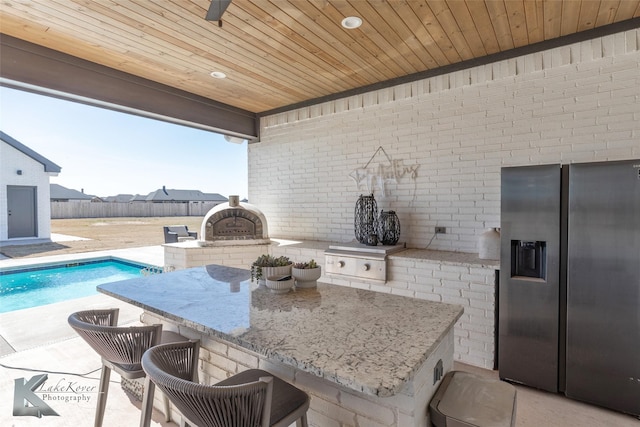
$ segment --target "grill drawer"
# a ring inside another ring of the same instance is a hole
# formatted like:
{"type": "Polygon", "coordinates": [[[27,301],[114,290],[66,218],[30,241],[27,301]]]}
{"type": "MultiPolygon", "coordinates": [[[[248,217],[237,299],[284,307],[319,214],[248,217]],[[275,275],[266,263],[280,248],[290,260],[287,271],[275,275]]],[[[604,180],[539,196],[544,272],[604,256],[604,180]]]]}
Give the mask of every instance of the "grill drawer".
{"type": "Polygon", "coordinates": [[[383,255],[366,254],[366,256],[362,256],[346,251],[342,251],[342,253],[335,253],[340,251],[325,251],[325,273],[332,275],[347,276],[351,278],[372,280],[386,282],[386,257],[383,255]]]}

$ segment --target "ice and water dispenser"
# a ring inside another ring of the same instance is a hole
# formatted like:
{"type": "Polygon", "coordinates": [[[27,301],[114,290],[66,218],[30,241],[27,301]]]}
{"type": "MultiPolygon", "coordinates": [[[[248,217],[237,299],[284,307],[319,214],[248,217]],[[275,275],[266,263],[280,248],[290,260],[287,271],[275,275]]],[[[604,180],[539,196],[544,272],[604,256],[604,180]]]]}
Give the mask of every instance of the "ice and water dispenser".
{"type": "Polygon", "coordinates": [[[546,241],[541,241],[511,240],[511,277],[518,277],[534,278],[544,280],[546,279],[546,241]]]}

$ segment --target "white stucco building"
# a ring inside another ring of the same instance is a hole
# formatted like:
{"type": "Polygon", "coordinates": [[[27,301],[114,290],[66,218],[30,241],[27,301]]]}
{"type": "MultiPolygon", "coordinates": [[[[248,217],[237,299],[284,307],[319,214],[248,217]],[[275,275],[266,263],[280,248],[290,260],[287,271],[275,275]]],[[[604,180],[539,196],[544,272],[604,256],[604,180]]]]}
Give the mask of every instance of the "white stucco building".
{"type": "Polygon", "coordinates": [[[55,176],[62,170],[59,166],[21,143],[0,130],[0,245],[8,245],[17,243],[50,241],[51,230],[50,189],[49,178],[55,176]]]}

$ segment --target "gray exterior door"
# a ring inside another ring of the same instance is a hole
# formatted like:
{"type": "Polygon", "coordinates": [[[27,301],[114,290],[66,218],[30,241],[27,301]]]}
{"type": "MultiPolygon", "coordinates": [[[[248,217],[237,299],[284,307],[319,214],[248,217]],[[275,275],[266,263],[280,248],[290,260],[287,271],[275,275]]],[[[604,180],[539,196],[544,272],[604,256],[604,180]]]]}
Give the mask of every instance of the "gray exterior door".
{"type": "Polygon", "coordinates": [[[36,187],[28,186],[7,186],[8,225],[8,238],[33,237],[37,237],[37,226],[36,187]]]}

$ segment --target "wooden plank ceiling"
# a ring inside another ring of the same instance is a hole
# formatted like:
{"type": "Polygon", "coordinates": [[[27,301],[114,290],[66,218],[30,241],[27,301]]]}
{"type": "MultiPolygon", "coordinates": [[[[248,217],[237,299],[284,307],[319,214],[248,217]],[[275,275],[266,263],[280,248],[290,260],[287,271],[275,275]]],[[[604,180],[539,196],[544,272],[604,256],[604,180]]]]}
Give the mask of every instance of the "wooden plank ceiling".
{"type": "Polygon", "coordinates": [[[210,0],[0,0],[0,32],[11,36],[255,113],[261,113],[446,66],[640,17],[640,0],[292,0],[233,0],[223,16],[223,26],[204,20],[210,0]],[[361,28],[348,30],[341,26],[342,18],[356,15],[364,20],[361,28]],[[226,73],[226,79],[211,78],[212,70],[226,73]]]}

